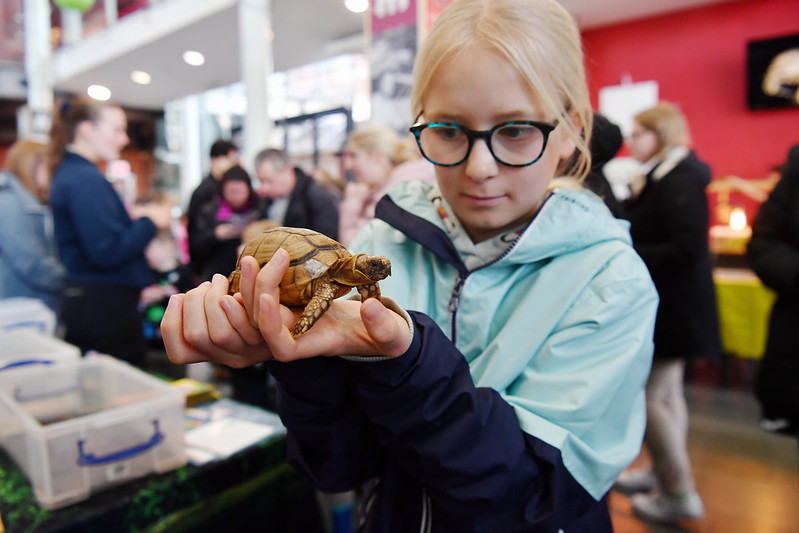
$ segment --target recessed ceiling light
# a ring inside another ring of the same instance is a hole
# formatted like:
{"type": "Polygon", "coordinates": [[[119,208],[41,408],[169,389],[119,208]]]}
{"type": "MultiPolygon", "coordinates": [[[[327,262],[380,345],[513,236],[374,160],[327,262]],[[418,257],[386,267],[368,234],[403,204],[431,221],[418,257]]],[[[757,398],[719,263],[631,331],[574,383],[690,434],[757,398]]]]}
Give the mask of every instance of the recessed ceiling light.
{"type": "Polygon", "coordinates": [[[204,64],[205,58],[203,54],[197,51],[189,50],[183,53],[183,60],[188,64],[192,66],[200,66],[204,64]]]}
{"type": "Polygon", "coordinates": [[[363,13],[368,9],[369,5],[369,0],[344,0],[345,7],[352,12],[357,13],[363,13]]]}
{"type": "Polygon", "coordinates": [[[143,71],[135,70],[130,73],[130,77],[132,81],[138,84],[143,85],[147,85],[151,83],[152,79],[151,75],[143,71]]]}
{"type": "Polygon", "coordinates": [[[107,87],[100,85],[92,85],[87,88],[87,93],[91,98],[102,101],[106,101],[110,99],[111,95],[111,91],[107,87]]]}

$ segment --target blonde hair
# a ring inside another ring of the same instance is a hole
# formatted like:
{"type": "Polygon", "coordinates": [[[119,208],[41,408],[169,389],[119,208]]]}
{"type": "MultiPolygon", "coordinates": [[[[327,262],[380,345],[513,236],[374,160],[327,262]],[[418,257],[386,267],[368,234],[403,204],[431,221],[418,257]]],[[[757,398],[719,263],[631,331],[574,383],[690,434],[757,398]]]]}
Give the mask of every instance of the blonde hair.
{"type": "Polygon", "coordinates": [[[37,182],[36,177],[36,173],[42,165],[46,165],[47,161],[47,145],[33,141],[27,140],[21,140],[14,143],[8,151],[5,164],[7,170],[16,176],[24,187],[27,189],[43,203],[47,202],[49,194],[48,188],[40,186],[37,182]]]}
{"type": "Polygon", "coordinates": [[[561,162],[559,173],[581,180],[590,170],[590,150],[588,145],[593,115],[586,83],[580,34],[573,18],[556,0],[457,0],[448,6],[434,24],[420,50],[414,69],[414,85],[411,96],[411,108],[415,118],[423,115],[423,100],[433,77],[440,66],[460,54],[467,54],[474,46],[484,46],[499,54],[515,67],[534,100],[548,117],[557,121],[578,148],[570,160],[561,162]]]}
{"type": "Polygon", "coordinates": [[[655,156],[661,157],[672,148],[681,146],[690,147],[691,141],[687,121],[685,116],[676,105],[664,101],[651,108],[636,114],[634,119],[641,127],[656,134],[658,145],[658,150],[655,156]]]}
{"type": "Polygon", "coordinates": [[[418,152],[414,144],[407,139],[400,138],[397,132],[389,127],[378,125],[366,125],[360,127],[351,133],[348,142],[370,154],[377,153],[382,153],[386,154],[390,161],[393,167],[405,162],[414,160],[418,158],[418,152]]]}

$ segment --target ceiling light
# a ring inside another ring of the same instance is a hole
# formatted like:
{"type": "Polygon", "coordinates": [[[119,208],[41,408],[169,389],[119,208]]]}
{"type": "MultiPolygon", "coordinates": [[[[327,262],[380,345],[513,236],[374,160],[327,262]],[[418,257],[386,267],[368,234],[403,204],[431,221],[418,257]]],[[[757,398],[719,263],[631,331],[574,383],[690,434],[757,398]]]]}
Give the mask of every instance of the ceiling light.
{"type": "Polygon", "coordinates": [[[205,58],[203,54],[197,51],[189,50],[183,53],[183,60],[188,64],[192,66],[200,66],[204,64],[205,58]]]}
{"type": "Polygon", "coordinates": [[[143,71],[135,70],[130,73],[130,77],[132,81],[138,84],[143,85],[147,85],[151,83],[152,79],[151,75],[143,71]]]}
{"type": "Polygon", "coordinates": [[[369,5],[369,0],[344,0],[345,7],[352,12],[357,13],[363,13],[368,9],[369,5]]]}
{"type": "Polygon", "coordinates": [[[92,85],[87,88],[87,93],[91,98],[102,101],[106,101],[110,99],[111,95],[111,91],[107,87],[100,85],[92,85]]]}

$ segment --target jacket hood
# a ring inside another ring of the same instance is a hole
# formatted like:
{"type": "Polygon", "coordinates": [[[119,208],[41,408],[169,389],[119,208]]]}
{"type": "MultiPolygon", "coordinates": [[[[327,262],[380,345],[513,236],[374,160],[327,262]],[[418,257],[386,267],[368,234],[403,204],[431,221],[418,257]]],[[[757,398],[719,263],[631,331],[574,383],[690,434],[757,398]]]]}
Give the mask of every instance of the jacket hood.
{"type": "MultiPolygon", "coordinates": [[[[562,189],[556,189],[547,198],[542,207],[501,260],[515,263],[527,263],[544,260],[582,249],[604,241],[620,241],[631,246],[628,221],[615,219],[600,198],[591,192],[562,189]]],[[[386,221],[449,262],[456,263],[458,254],[448,236],[446,227],[433,200],[441,195],[436,186],[417,181],[399,183],[378,205],[377,216],[386,221]]]]}

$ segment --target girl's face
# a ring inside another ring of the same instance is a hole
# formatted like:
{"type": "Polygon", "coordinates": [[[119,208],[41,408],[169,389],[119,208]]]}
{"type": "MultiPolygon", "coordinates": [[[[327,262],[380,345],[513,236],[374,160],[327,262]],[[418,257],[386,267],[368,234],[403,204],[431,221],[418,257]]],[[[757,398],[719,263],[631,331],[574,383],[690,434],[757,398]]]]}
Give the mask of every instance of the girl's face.
{"type": "Polygon", "coordinates": [[[658,152],[658,141],[657,134],[653,131],[645,128],[635,120],[633,126],[632,133],[627,141],[630,152],[634,159],[641,162],[646,162],[658,152]]]}
{"type": "MultiPolygon", "coordinates": [[[[559,126],[552,132],[542,157],[530,166],[517,168],[504,165],[495,160],[484,140],[476,139],[467,160],[454,167],[435,166],[439,186],[443,195],[474,242],[484,241],[528,222],[541,206],[548,187],[555,174],[559,161],[571,155],[576,147],[559,126]]],[[[442,65],[434,75],[423,100],[423,122],[443,121],[454,122],[474,130],[487,130],[500,123],[515,120],[524,120],[552,122],[555,117],[545,115],[526,88],[519,74],[509,62],[494,52],[478,47],[442,65]]]]}
{"type": "Polygon", "coordinates": [[[229,181],[225,183],[222,194],[226,202],[234,209],[240,209],[245,207],[249,199],[249,189],[244,181],[229,181]]]}
{"type": "Polygon", "coordinates": [[[96,122],[88,121],[81,123],[76,135],[76,143],[80,146],[83,153],[89,159],[94,161],[102,160],[107,161],[118,159],[121,151],[128,143],[126,115],[123,110],[117,107],[102,107],[99,113],[99,117],[96,122]]]}

